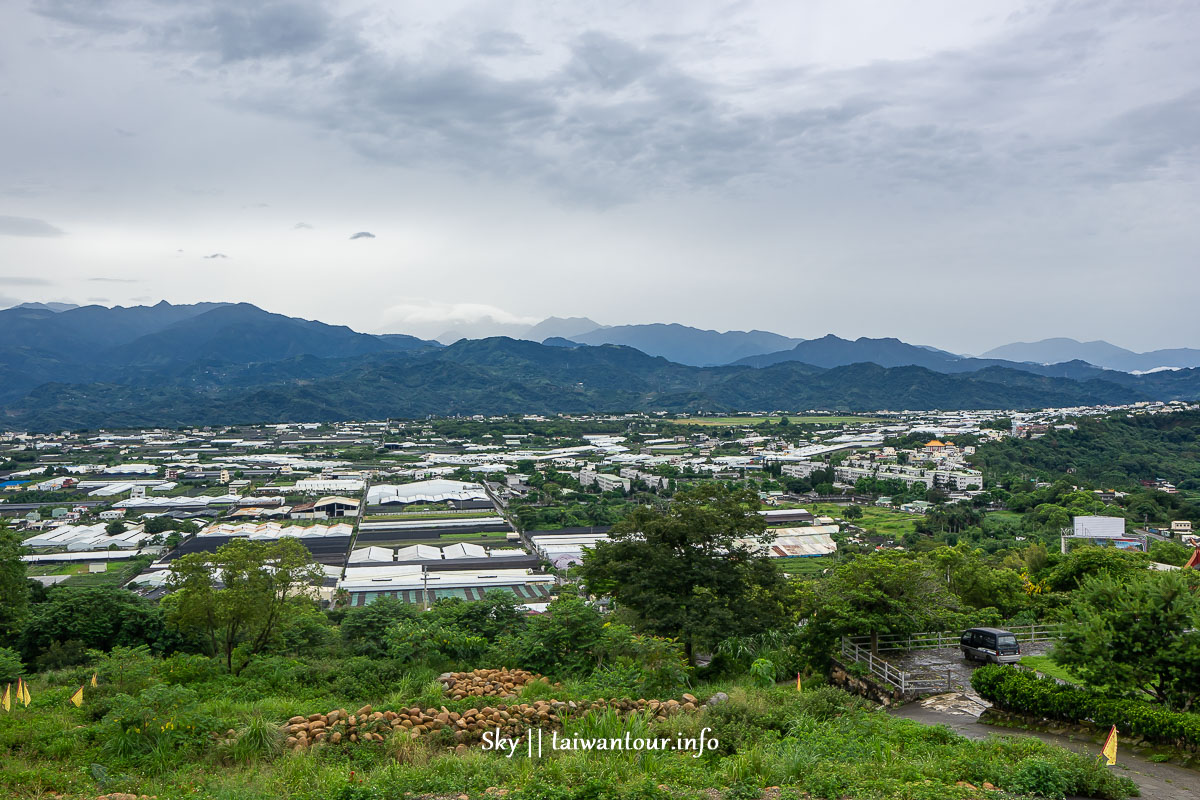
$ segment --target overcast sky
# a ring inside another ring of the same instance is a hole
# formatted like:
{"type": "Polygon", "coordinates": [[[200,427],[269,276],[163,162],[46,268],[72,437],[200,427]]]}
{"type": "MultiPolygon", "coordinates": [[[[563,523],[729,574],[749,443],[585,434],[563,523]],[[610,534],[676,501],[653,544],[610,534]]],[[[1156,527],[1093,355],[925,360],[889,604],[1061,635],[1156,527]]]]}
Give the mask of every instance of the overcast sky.
{"type": "Polygon", "coordinates": [[[760,328],[795,336],[889,336],[973,354],[1006,342],[1056,336],[1101,338],[1135,349],[1200,345],[1200,4],[1184,2],[805,2],[287,2],[228,0],[13,0],[0,9],[0,306],[28,300],[115,304],[234,300],[365,330],[432,334],[485,316],[507,323],[584,315],[603,323],[676,322],[720,330],[760,328]]]}

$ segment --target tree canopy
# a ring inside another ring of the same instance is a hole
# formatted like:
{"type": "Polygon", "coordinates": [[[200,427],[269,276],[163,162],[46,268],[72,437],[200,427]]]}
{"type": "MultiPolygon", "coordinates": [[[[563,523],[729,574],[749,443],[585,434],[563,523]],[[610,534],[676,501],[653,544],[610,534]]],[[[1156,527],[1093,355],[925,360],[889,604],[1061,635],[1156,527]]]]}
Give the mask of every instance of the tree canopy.
{"type": "Polygon", "coordinates": [[[611,596],[638,630],[658,636],[679,637],[691,659],[696,647],[708,647],[735,633],[749,634],[785,624],[789,619],[788,587],[771,559],[758,553],[758,544],[765,539],[765,521],[757,512],[760,504],[756,494],[746,489],[732,490],[722,485],[708,484],[679,492],[667,508],[638,507],[613,527],[608,541],[585,553],[582,575],[590,593],[611,596]]]}

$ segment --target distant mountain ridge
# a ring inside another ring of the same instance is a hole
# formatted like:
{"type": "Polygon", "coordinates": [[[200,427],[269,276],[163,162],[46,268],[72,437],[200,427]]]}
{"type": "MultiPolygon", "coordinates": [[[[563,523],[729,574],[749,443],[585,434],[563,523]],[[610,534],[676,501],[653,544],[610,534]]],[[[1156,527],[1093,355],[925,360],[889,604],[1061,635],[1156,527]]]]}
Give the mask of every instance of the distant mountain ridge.
{"type": "Polygon", "coordinates": [[[302,355],[321,357],[345,357],[381,352],[420,350],[440,346],[405,335],[376,336],[355,332],[349,328],[270,313],[250,304],[208,303],[173,305],[164,301],[152,306],[116,307],[86,306],[57,311],[44,308],[16,307],[0,311],[0,329],[7,335],[0,343],[0,398],[12,397],[47,382],[79,383],[120,377],[124,371],[144,372],[148,368],[164,368],[174,371],[193,361],[215,361],[241,364],[272,361],[302,355]]]}
{"type": "Polygon", "coordinates": [[[696,366],[714,366],[728,364],[748,356],[774,351],[795,345],[803,340],[761,330],[717,332],[676,324],[652,324],[611,326],[565,338],[588,345],[613,344],[629,346],[651,355],[661,356],[678,363],[696,366]]]}
{"type": "MultiPolygon", "coordinates": [[[[707,331],[680,325],[611,326],[568,336],[547,335],[544,343],[505,337],[461,340],[449,347],[403,334],[369,335],[345,327],[275,314],[246,303],[163,304],[149,307],[7,308],[0,317],[0,420],[5,428],[32,429],[329,420],[370,417],[527,412],[551,413],[625,410],[720,411],[785,408],[843,410],[993,408],[1027,408],[1200,398],[1200,369],[1190,368],[1140,375],[1098,367],[1079,359],[1049,364],[967,357],[890,338],[846,340],[833,335],[805,341],[762,331],[707,331]],[[778,347],[784,348],[723,361],[748,349],[778,347]]],[[[550,319],[536,326],[538,333],[568,332],[594,323],[586,318],[550,319]]]]}
{"type": "Polygon", "coordinates": [[[994,348],[984,353],[983,357],[1044,364],[1076,360],[1081,360],[1100,367],[1128,372],[1143,372],[1163,368],[1189,368],[1200,367],[1200,349],[1188,348],[1170,348],[1139,353],[1099,340],[1084,342],[1062,337],[1030,342],[1018,342],[994,348]]]}
{"type": "Polygon", "coordinates": [[[826,369],[790,360],[762,368],[743,366],[691,367],[618,345],[557,347],[499,337],[408,353],[384,352],[345,358],[297,357],[260,365],[196,364],[177,374],[156,373],[82,385],[46,384],[4,407],[4,426],[29,430],[68,428],[164,426],[359,419],[485,413],[582,413],[604,411],[728,411],[783,408],[858,411],[889,409],[995,409],[1130,403],[1142,400],[1200,397],[1200,369],[1133,377],[1119,372],[1125,382],[1046,376],[999,366],[952,375],[914,366],[888,368],[864,363],[826,369]]]}

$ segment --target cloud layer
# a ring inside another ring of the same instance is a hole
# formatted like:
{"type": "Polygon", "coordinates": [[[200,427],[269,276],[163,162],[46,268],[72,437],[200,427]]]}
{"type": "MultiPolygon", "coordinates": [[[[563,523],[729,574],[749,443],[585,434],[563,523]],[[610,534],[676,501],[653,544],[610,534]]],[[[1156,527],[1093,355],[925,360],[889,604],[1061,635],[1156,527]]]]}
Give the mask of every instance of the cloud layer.
{"type": "MultiPolygon", "coordinates": [[[[957,3],[785,2],[606,4],[586,9],[552,3],[413,3],[198,0],[37,0],[29,8],[0,11],[5,73],[39,76],[11,99],[23,125],[0,133],[0,146],[28,156],[0,192],[1,242],[20,258],[49,258],[63,268],[154,271],[178,249],[205,253],[203,239],[220,241],[237,255],[237,275],[160,275],[156,292],[180,300],[219,286],[228,297],[250,275],[270,284],[333,271],[349,285],[373,287],[346,322],[405,322],[393,312],[395,294],[436,298],[432,307],[495,306],[523,319],[576,313],[609,322],[678,321],[715,328],[767,327],[792,335],[897,335],[963,351],[1044,335],[1116,339],[1138,348],[1186,344],[1200,332],[1194,313],[1200,287],[1191,276],[1200,246],[1192,211],[1200,197],[1200,47],[1200,7],[1168,2],[957,3]],[[346,249],[348,239],[379,238],[374,246],[346,249]],[[1104,291],[1137,275],[1131,291],[1104,291]],[[853,317],[832,309],[852,299],[853,317]]],[[[317,315],[325,306],[299,287],[273,295],[287,312],[317,315]]]]}

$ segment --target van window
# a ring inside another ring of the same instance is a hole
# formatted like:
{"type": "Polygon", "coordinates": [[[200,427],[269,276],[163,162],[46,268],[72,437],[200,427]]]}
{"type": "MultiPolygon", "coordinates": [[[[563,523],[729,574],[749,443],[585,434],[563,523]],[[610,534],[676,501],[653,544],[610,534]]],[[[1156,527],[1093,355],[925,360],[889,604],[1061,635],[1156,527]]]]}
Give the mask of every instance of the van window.
{"type": "Polygon", "coordinates": [[[1003,635],[999,637],[999,646],[1015,647],[1017,643],[1015,635],[1008,634],[1010,635],[1003,635]]]}

